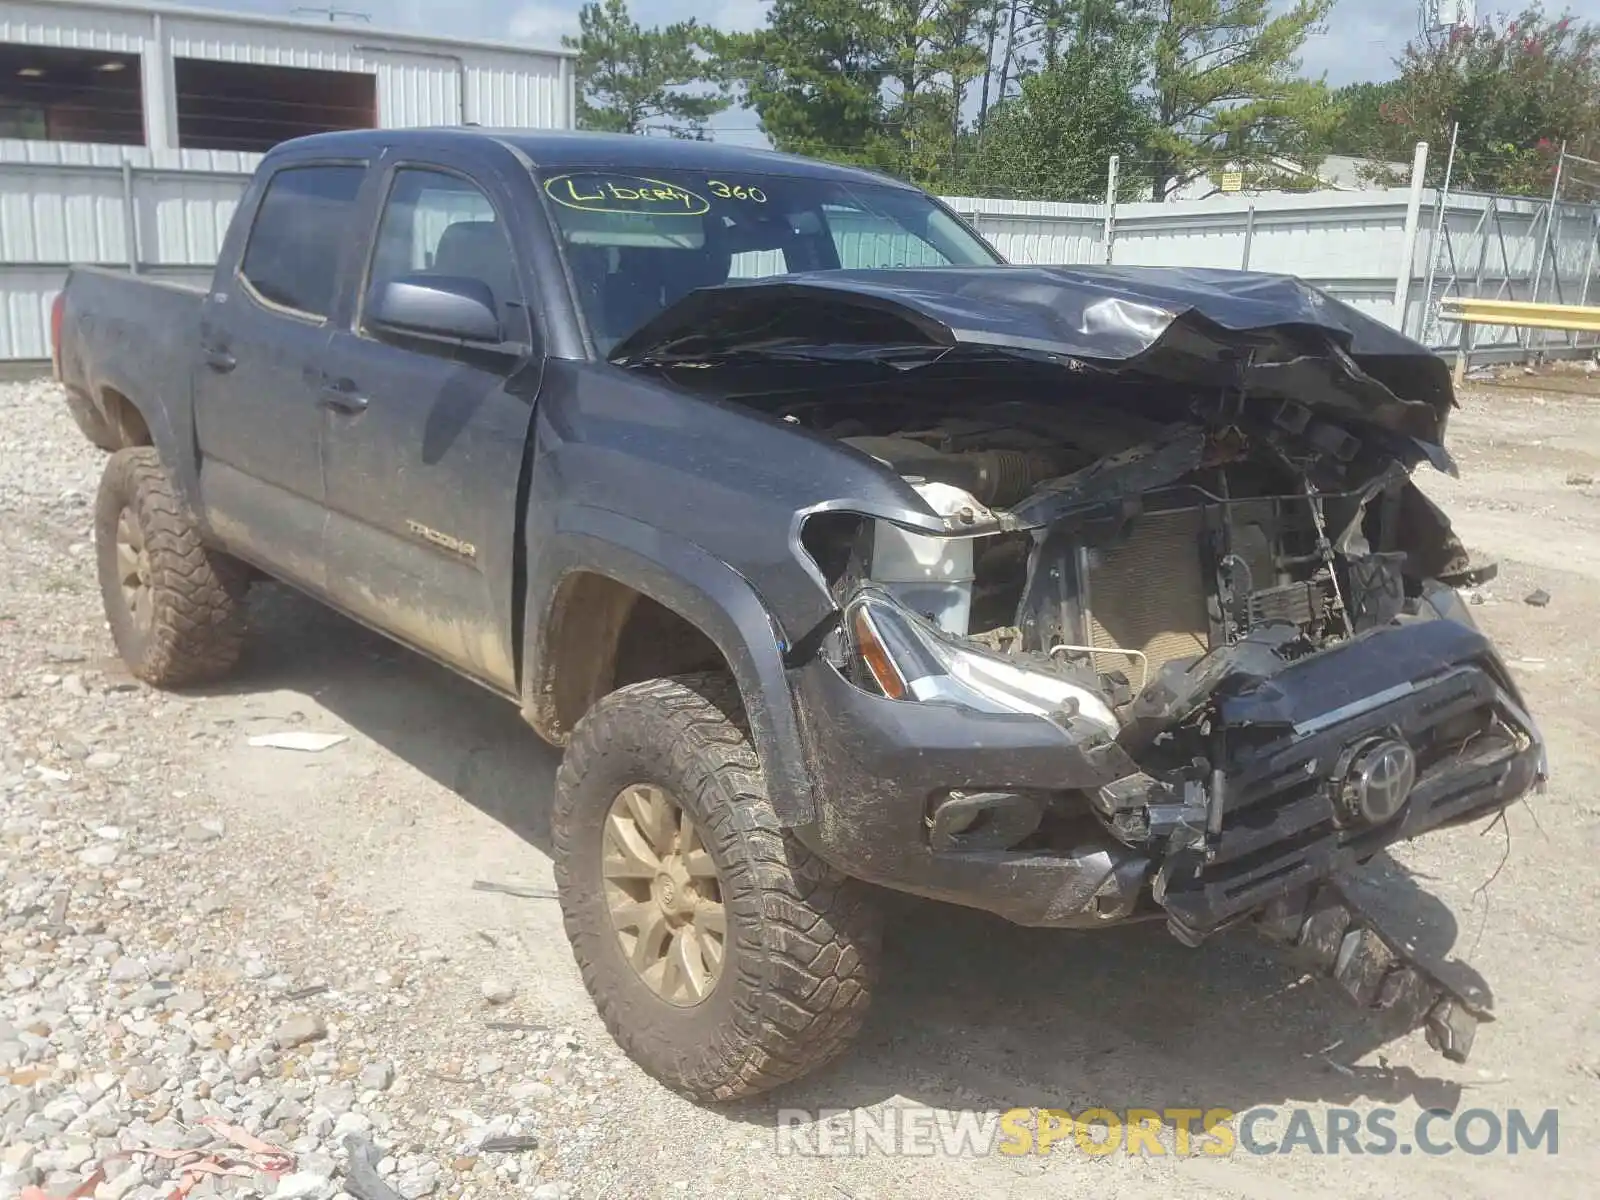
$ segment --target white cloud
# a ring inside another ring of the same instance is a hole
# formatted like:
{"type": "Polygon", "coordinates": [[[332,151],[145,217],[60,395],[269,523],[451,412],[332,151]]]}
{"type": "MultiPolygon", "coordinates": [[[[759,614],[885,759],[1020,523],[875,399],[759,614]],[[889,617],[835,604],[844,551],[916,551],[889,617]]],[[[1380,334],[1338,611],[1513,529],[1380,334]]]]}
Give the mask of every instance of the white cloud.
{"type": "Polygon", "coordinates": [[[726,32],[738,32],[754,30],[763,26],[767,21],[768,0],[722,0],[714,18],[709,22],[713,27],[726,32]]]}
{"type": "Polygon", "coordinates": [[[1325,23],[1326,31],[1308,38],[1300,54],[1302,69],[1312,79],[1324,74],[1332,87],[1352,82],[1392,77],[1397,71],[1393,64],[1408,42],[1418,35],[1417,10],[1408,3],[1389,0],[1341,0],[1325,23]]]}
{"type": "Polygon", "coordinates": [[[578,31],[577,8],[536,2],[522,6],[510,16],[507,33],[514,39],[546,46],[560,46],[562,35],[575,35],[578,31]]]}

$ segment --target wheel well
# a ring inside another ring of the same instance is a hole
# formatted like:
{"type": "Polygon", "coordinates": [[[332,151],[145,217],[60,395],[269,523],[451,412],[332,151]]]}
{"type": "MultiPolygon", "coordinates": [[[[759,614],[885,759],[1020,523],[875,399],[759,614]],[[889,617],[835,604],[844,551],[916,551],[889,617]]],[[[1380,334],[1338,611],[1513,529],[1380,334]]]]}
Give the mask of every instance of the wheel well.
{"type": "Polygon", "coordinates": [[[541,669],[543,686],[537,690],[529,720],[550,740],[563,741],[594,702],[615,689],[643,680],[709,670],[731,672],[725,657],[710,637],[680,614],[629,586],[608,577],[585,571],[570,575],[560,586],[544,641],[548,657],[541,669]]]}
{"type": "Polygon", "coordinates": [[[112,388],[103,388],[101,396],[101,406],[106,416],[108,427],[117,449],[154,445],[147,423],[135,403],[124,394],[112,388]]]}

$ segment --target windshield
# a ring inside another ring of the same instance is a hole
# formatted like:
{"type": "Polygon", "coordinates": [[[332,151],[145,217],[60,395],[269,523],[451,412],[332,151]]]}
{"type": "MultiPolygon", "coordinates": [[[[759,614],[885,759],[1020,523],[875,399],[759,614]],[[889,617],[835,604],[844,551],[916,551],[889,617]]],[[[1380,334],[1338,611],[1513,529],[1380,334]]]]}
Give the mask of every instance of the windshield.
{"type": "Polygon", "coordinates": [[[998,261],[987,246],[924,194],[903,188],[784,176],[650,170],[647,175],[592,169],[544,172],[541,178],[593,338],[603,353],[691,291],[729,281],[818,270],[993,264],[998,261]]]}

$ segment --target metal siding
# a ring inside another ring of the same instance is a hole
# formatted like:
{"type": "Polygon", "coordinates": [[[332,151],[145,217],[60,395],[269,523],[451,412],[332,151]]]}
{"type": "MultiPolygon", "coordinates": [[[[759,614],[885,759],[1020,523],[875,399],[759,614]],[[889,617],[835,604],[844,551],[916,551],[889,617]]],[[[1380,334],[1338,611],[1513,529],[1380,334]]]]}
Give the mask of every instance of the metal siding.
{"type": "Polygon", "coordinates": [[[565,83],[556,58],[530,56],[526,61],[514,56],[494,54],[479,59],[469,55],[466,59],[469,119],[484,125],[508,128],[564,128],[571,124],[566,118],[565,83]]]}
{"type": "MultiPolygon", "coordinates": [[[[120,167],[107,169],[69,168],[44,164],[13,166],[0,161],[0,263],[30,266],[79,262],[127,262],[123,212],[123,187],[120,167]]],[[[12,143],[0,143],[1,152],[12,143]]]]}
{"type": "Polygon", "coordinates": [[[145,148],[0,140],[0,360],[47,359],[49,309],[65,277],[65,264],[80,263],[126,269],[129,259],[122,161],[130,164],[138,254],[144,274],[202,284],[208,283],[225,231],[261,155],[202,151],[153,152],[145,148]]]}
{"type": "Polygon", "coordinates": [[[232,179],[221,177],[202,177],[176,172],[140,178],[136,190],[140,256],[142,261],[154,264],[181,264],[210,267],[219,256],[227,230],[239,202],[247,175],[232,179]]]}
{"type": "Polygon", "coordinates": [[[5,267],[0,269],[0,360],[34,360],[50,358],[49,331],[50,308],[61,284],[60,272],[5,267]]]}
{"type": "Polygon", "coordinates": [[[175,58],[193,58],[217,61],[364,73],[372,73],[363,56],[354,50],[354,40],[349,29],[333,35],[288,29],[258,29],[221,20],[167,17],[164,22],[170,53],[175,58]]]}
{"type": "Polygon", "coordinates": [[[102,144],[52,142],[29,140],[0,139],[0,170],[9,164],[66,165],[80,166],[85,165],[119,167],[125,156],[137,164],[146,165],[150,162],[148,150],[144,148],[102,144]]]}
{"type": "Polygon", "coordinates": [[[225,23],[173,19],[167,27],[172,56],[366,74],[376,76],[379,127],[394,128],[459,124],[464,118],[486,126],[550,128],[567,125],[559,58],[535,52],[520,56],[466,49],[431,51],[415,47],[386,44],[380,34],[364,41],[358,30],[333,34],[231,29],[225,23]],[[461,94],[463,74],[466,82],[466,105],[463,111],[461,94]]]}
{"type": "Polygon", "coordinates": [[[93,15],[48,4],[16,3],[9,0],[0,10],[0,42],[33,44],[76,49],[89,49],[125,53],[143,53],[150,28],[150,17],[135,10],[124,12],[98,12],[93,15]]]}
{"type": "MultiPolygon", "coordinates": [[[[138,54],[145,58],[147,128],[155,135],[176,125],[165,108],[169,98],[150,88],[152,66],[158,83],[169,78],[171,57],[352,72],[376,76],[378,119],[383,128],[457,124],[465,116],[488,126],[570,127],[569,76],[558,53],[427,40],[349,26],[326,29],[161,11],[162,52],[156,48],[154,10],[7,1],[0,9],[0,41],[138,54]]],[[[125,267],[129,258],[122,164],[132,167],[137,250],[144,272],[204,283],[259,154],[31,141],[0,141],[0,359],[36,359],[48,357],[48,313],[64,276],[61,264],[76,262],[125,267]]]]}
{"type": "Polygon", "coordinates": [[[945,199],[947,204],[967,221],[1009,261],[1016,263],[1045,264],[1100,262],[1099,248],[1103,227],[1103,210],[1095,205],[1040,201],[1017,201],[958,197],[945,199]]]}
{"type": "Polygon", "coordinates": [[[786,273],[786,265],[782,250],[742,251],[731,256],[729,274],[730,279],[748,279],[769,277],[786,273]]]}
{"type": "MultiPolygon", "coordinates": [[[[328,27],[159,9],[7,2],[0,12],[0,41],[162,56],[157,79],[165,79],[170,58],[186,57],[216,61],[340,71],[377,76],[379,127],[409,127],[459,123],[462,119],[508,127],[572,127],[568,71],[562,65],[570,55],[530,48],[524,53],[510,46],[441,41],[353,26],[328,27]],[[154,43],[159,12],[164,53],[154,43]]],[[[164,108],[168,98],[146,89],[147,128],[160,131],[172,124],[164,108]]]]}
{"type": "Polygon", "coordinates": [[[915,267],[929,265],[946,265],[946,260],[928,243],[907,233],[897,234],[884,232],[878,220],[835,213],[827,218],[842,268],[915,267]]]}
{"type": "Polygon", "coordinates": [[[373,51],[370,56],[377,62],[377,95],[379,126],[386,128],[398,128],[456,124],[460,119],[460,75],[452,62],[390,55],[373,51]]]}

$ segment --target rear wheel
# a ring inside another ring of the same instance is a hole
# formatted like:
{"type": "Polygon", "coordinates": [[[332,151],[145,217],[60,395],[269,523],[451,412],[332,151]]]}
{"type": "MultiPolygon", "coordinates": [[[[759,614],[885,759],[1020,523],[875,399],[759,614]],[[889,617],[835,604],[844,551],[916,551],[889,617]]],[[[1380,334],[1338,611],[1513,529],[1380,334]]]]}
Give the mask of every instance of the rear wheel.
{"type": "Polygon", "coordinates": [[[97,500],[95,526],[98,573],[105,611],[117,649],[132,674],[153,686],[176,687],[213,681],[228,674],[236,663],[242,650],[247,573],[240,564],[203,545],[197,526],[150,446],[119,450],[106,463],[97,500]]]}
{"type": "Polygon", "coordinates": [[[554,816],[555,867],[565,923],[582,976],[608,1028],[623,1048],[658,1080],[698,1100],[726,1100],[757,1094],[810,1073],[840,1053],[858,1030],[867,1010],[880,944],[878,913],[862,887],[832,871],[781,828],[765,791],[759,763],[744,729],[736,689],[725,677],[709,675],[647,681],[621,689],[600,700],[577,726],[559,775],[554,816]]]}

